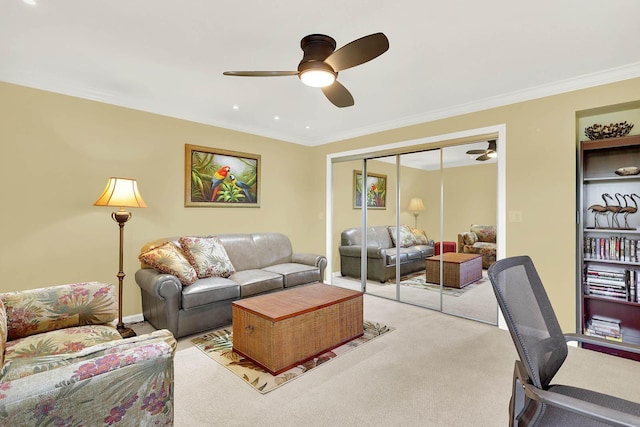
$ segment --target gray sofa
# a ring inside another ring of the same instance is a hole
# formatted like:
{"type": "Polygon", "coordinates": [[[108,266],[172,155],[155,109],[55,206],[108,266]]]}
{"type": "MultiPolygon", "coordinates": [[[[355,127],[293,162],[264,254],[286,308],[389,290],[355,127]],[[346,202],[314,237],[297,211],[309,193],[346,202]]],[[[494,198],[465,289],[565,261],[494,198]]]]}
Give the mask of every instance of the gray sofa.
{"type": "MultiPolygon", "coordinates": [[[[384,283],[396,276],[396,264],[399,259],[401,276],[425,269],[425,258],[433,256],[435,244],[433,240],[427,239],[425,244],[408,244],[404,247],[396,247],[391,237],[388,226],[373,226],[367,228],[367,279],[384,283]]],[[[362,233],[361,228],[348,228],[341,233],[341,244],[339,248],[342,276],[346,276],[358,278],[361,276],[361,253],[362,233]]]]}
{"type": "MultiPolygon", "coordinates": [[[[322,281],[327,263],[326,256],[293,252],[291,243],[288,237],[279,233],[256,233],[254,234],[222,234],[217,236],[224,247],[235,270],[229,277],[210,277],[197,279],[193,284],[185,285],[174,275],[161,272],[146,265],[135,273],[135,279],[141,290],[144,318],[157,329],[169,329],[176,338],[230,324],[232,320],[232,301],[259,294],[276,291],[295,286],[322,281]]],[[[142,248],[141,254],[170,240],[179,247],[178,237],[170,237],[149,242],[142,248]]]]}

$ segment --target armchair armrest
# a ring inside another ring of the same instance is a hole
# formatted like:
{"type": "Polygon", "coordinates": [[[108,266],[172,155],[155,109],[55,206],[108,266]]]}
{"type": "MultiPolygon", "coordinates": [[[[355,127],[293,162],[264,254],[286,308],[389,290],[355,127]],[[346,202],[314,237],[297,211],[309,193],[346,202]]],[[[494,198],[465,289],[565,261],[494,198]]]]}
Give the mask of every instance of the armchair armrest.
{"type": "Polygon", "coordinates": [[[531,399],[539,401],[610,425],[624,427],[632,427],[640,425],[640,416],[630,414],[588,402],[565,395],[537,388],[530,384],[524,382],[523,387],[526,395],[531,399]]]}
{"type": "Polygon", "coordinates": [[[620,342],[612,341],[601,338],[589,336],[581,334],[571,333],[564,334],[566,342],[574,341],[606,347],[613,349],[631,352],[632,353],[640,354],[640,346],[632,344],[620,342]]]}
{"type": "Polygon", "coordinates": [[[126,416],[127,422],[132,425],[170,424],[173,420],[173,359],[175,348],[175,338],[167,331],[158,331],[132,340],[123,340],[110,343],[97,353],[95,357],[80,360],[58,368],[44,371],[11,381],[0,381],[0,424],[15,425],[32,425],[36,419],[41,425],[53,425],[58,423],[78,425],[97,425],[114,423],[126,416]]]}
{"type": "Polygon", "coordinates": [[[530,399],[563,409],[613,426],[631,427],[640,425],[640,416],[627,413],[582,400],[569,396],[548,390],[539,389],[532,384],[521,362],[516,360],[514,370],[514,391],[517,402],[512,402],[515,406],[515,413],[510,414],[514,423],[518,414],[524,407],[524,403],[521,398],[523,393],[530,399]],[[516,388],[521,388],[521,390],[516,390],[516,388]]]}

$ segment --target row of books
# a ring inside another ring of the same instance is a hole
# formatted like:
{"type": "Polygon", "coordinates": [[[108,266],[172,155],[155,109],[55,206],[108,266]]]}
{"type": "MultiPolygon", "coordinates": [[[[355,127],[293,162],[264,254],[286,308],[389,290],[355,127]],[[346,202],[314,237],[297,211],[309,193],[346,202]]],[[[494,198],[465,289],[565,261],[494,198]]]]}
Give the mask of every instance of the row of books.
{"type": "Polygon", "coordinates": [[[621,237],[612,236],[610,237],[585,237],[584,242],[584,252],[585,258],[612,260],[617,260],[631,262],[638,262],[640,255],[640,240],[621,237]]]}
{"type": "Polygon", "coordinates": [[[588,295],[593,295],[605,298],[635,302],[638,302],[638,284],[640,272],[632,269],[618,270],[608,269],[601,267],[589,266],[585,269],[584,278],[584,292],[588,295]]]}
{"type": "Polygon", "coordinates": [[[586,322],[585,329],[585,334],[588,335],[621,342],[622,340],[621,321],[617,319],[606,317],[607,316],[594,315],[586,322]]]}

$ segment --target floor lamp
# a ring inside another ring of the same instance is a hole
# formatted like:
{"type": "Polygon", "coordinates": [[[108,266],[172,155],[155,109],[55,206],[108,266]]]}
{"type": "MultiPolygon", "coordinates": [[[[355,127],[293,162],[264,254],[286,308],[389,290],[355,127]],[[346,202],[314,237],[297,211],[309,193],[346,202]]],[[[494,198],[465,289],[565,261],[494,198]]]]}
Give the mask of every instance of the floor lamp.
{"type": "Polygon", "coordinates": [[[408,210],[413,213],[413,214],[415,218],[415,223],[414,228],[417,228],[417,218],[420,212],[425,210],[425,208],[423,202],[421,198],[416,197],[411,199],[409,205],[408,210]]]}
{"type": "Polygon", "coordinates": [[[132,207],[143,208],[147,206],[141,197],[138,190],[136,180],[125,178],[110,177],[104,190],[100,197],[95,201],[94,206],[102,206],[119,207],[118,211],[112,212],[112,219],[118,223],[119,227],[119,271],[117,275],[118,281],[118,322],[116,326],[118,331],[123,338],[131,337],[136,335],[132,329],[124,326],[122,319],[123,280],[125,276],[123,269],[123,233],[125,223],[131,218],[132,214],[124,210],[125,207],[132,207]]]}

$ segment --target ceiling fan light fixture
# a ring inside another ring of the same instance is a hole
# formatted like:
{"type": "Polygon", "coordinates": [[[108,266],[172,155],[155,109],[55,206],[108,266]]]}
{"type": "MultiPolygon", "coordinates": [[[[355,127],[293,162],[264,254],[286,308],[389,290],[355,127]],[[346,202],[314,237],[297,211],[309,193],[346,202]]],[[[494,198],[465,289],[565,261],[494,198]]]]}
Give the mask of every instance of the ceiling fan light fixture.
{"type": "Polygon", "coordinates": [[[492,158],[497,158],[497,152],[495,151],[490,151],[487,153],[487,157],[492,158]]]}
{"type": "Polygon", "coordinates": [[[301,72],[300,77],[301,81],[306,85],[312,87],[325,87],[329,86],[335,82],[336,77],[335,73],[328,70],[322,69],[309,69],[301,72]]]}

